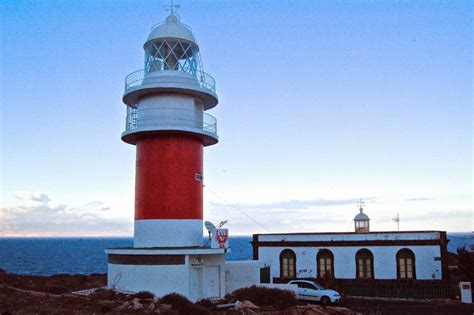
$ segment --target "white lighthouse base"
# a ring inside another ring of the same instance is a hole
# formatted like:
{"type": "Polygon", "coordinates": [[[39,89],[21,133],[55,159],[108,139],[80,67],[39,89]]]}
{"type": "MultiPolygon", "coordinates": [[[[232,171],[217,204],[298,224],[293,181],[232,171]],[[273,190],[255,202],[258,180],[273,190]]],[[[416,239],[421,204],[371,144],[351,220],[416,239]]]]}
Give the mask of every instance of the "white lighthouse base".
{"type": "Polygon", "coordinates": [[[131,248],[107,249],[108,261],[108,287],[123,291],[137,292],[142,291],[148,291],[159,297],[172,293],[179,293],[192,301],[196,301],[207,298],[222,298],[225,294],[225,249],[214,249],[202,247],[193,247],[189,248],[131,248]]]}

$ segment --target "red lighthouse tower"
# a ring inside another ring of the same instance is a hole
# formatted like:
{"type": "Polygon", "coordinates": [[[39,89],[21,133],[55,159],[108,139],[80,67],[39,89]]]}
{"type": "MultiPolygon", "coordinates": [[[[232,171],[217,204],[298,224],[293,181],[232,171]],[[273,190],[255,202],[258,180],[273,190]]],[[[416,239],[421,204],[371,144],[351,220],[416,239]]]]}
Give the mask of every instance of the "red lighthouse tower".
{"type": "Polygon", "coordinates": [[[217,143],[216,119],[203,111],[213,108],[218,102],[213,78],[203,72],[198,45],[190,29],[179,21],[174,13],[167,17],[166,22],[154,27],[144,45],[145,55],[145,69],[127,75],[123,100],[128,107],[126,130],[122,135],[123,141],[137,146],[136,173],[135,222],[134,247],[196,246],[202,245],[203,195],[202,189],[203,171],[203,147],[217,143]],[[175,237],[178,230],[180,237],[175,237]]]}
{"type": "Polygon", "coordinates": [[[149,291],[159,295],[175,292],[194,300],[205,298],[222,297],[225,292],[224,255],[226,248],[212,248],[203,244],[203,147],[218,143],[215,117],[204,112],[218,105],[214,79],[203,71],[199,46],[190,28],[181,23],[176,13],[171,12],[165,22],[154,26],[143,46],[145,53],[144,69],[131,73],[126,77],[123,101],[127,106],[126,127],[121,140],[136,146],[136,166],[134,248],[108,248],[108,286],[119,290],[130,291],[149,291]]]}

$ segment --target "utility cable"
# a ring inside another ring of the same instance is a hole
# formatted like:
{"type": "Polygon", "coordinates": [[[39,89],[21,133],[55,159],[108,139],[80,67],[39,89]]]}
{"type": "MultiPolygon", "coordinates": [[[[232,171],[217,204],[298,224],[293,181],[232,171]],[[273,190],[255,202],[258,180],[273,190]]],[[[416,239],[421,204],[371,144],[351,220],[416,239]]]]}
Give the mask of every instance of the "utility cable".
{"type": "Polygon", "coordinates": [[[352,226],[353,222],[351,222],[346,230],[346,232],[348,232],[352,226]]]}
{"type": "Polygon", "coordinates": [[[244,215],[249,219],[253,221],[253,222],[257,224],[268,232],[272,233],[271,232],[271,231],[257,220],[252,217],[244,211],[238,207],[232,204],[226,200],[218,194],[203,184],[204,189],[205,188],[215,196],[231,207],[244,215]]]}

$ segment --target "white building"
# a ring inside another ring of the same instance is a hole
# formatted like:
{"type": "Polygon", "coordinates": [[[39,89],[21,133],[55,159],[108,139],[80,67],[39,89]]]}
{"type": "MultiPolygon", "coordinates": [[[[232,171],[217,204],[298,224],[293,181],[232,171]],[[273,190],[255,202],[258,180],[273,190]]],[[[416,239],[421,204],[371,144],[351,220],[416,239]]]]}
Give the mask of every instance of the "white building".
{"type": "MultiPolygon", "coordinates": [[[[303,278],[308,279],[315,279],[320,282],[330,283],[338,288],[353,288],[358,285],[362,288],[388,286],[396,287],[401,285],[416,288],[423,286],[444,287],[447,279],[447,243],[446,232],[440,231],[369,232],[369,218],[360,207],[360,212],[355,218],[355,232],[302,233],[254,234],[252,243],[253,249],[253,259],[268,267],[263,282],[285,283],[291,279],[303,278]]],[[[375,292],[367,295],[379,295],[375,292]]],[[[447,291],[439,294],[445,295],[447,291]]]]}
{"type": "Polygon", "coordinates": [[[396,279],[441,280],[443,276],[443,262],[446,258],[446,233],[439,231],[414,231],[410,232],[377,232],[355,233],[300,233],[278,234],[257,234],[253,236],[253,258],[270,267],[271,278],[322,278],[326,276],[331,276],[337,279],[375,279],[392,280],[396,279]]]}

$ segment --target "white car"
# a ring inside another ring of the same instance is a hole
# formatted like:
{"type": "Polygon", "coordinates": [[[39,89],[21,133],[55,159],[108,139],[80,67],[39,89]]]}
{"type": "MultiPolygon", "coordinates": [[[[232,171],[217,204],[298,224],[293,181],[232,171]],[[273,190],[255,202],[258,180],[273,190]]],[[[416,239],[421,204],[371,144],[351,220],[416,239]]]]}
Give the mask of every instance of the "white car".
{"type": "Polygon", "coordinates": [[[293,280],[287,283],[289,284],[293,284],[298,286],[297,293],[298,291],[298,299],[303,300],[307,300],[321,302],[322,304],[337,303],[339,302],[341,297],[339,293],[333,290],[327,289],[319,285],[312,281],[306,280],[293,280]]]}

